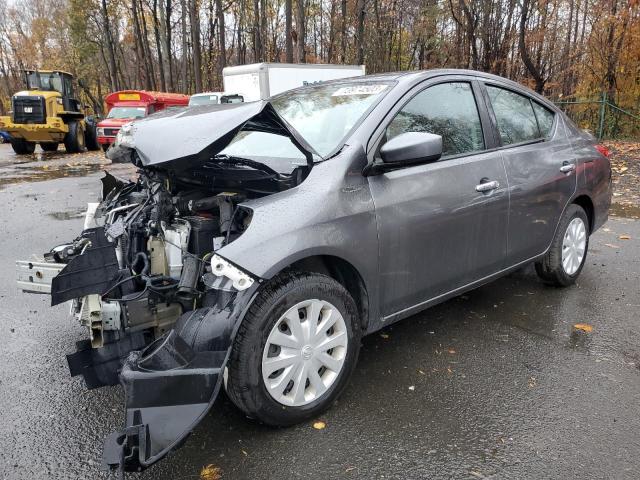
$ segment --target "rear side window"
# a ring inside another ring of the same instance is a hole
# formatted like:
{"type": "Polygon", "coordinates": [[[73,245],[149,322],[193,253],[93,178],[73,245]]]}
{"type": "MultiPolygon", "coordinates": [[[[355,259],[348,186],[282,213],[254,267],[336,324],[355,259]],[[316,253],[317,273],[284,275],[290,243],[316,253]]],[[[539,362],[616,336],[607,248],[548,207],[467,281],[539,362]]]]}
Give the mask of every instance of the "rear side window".
{"type": "Polygon", "coordinates": [[[493,86],[488,85],[486,86],[496,119],[498,131],[503,145],[509,145],[537,139],[541,137],[536,119],[531,102],[528,97],[516,93],[509,90],[493,86]]]}
{"type": "Polygon", "coordinates": [[[424,90],[411,99],[394,118],[387,127],[386,136],[388,140],[402,133],[411,132],[423,132],[436,134],[442,136],[443,148],[443,157],[476,151],[484,150],[484,142],[480,119],[473,92],[470,84],[465,82],[452,82],[435,85],[424,90]]]}
{"type": "Polygon", "coordinates": [[[554,113],[546,108],[535,102],[532,102],[533,107],[537,120],[540,132],[542,137],[547,137],[551,135],[551,130],[553,126],[554,120],[554,113]]]}

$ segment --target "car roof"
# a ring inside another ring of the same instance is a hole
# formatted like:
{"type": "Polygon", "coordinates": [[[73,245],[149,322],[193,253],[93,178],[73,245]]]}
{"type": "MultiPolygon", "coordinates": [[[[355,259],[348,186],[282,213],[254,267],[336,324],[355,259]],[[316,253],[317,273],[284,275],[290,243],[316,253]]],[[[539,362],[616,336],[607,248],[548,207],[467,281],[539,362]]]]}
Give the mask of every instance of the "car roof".
{"type": "Polygon", "coordinates": [[[374,74],[346,79],[342,80],[365,81],[373,81],[394,80],[406,84],[414,84],[432,78],[440,76],[470,76],[500,83],[535,98],[552,109],[557,110],[556,106],[543,96],[523,85],[510,79],[493,74],[469,69],[430,69],[428,70],[420,70],[374,74]]]}

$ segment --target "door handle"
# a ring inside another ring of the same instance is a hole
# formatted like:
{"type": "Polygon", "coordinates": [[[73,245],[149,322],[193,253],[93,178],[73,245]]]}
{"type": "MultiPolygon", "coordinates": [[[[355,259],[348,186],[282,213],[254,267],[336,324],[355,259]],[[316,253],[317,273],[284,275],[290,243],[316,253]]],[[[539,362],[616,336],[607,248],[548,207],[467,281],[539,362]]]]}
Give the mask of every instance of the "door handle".
{"type": "Polygon", "coordinates": [[[477,185],[476,184],[475,190],[478,192],[488,192],[497,189],[500,185],[498,181],[494,180],[495,181],[486,181],[477,185]]]}
{"type": "Polygon", "coordinates": [[[576,169],[576,165],[572,163],[564,162],[562,166],[560,167],[560,171],[563,173],[569,173],[575,170],[576,169]]]}

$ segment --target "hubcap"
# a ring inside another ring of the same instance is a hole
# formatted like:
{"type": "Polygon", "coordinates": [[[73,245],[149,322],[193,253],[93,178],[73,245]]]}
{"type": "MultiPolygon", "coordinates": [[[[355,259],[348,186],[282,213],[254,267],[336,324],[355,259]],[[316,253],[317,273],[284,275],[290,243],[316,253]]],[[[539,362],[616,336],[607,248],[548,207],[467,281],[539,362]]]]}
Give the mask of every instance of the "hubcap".
{"type": "Polygon", "coordinates": [[[268,336],[263,352],[262,363],[262,378],[268,392],[279,403],[289,406],[304,406],[322,397],[336,380],[345,362],[348,343],[347,328],[343,317],[337,308],[328,302],[316,298],[298,303],[285,312],[275,324],[268,336]]]}
{"type": "Polygon", "coordinates": [[[562,263],[565,273],[569,275],[574,275],[578,270],[583,260],[585,252],[587,238],[585,225],[582,219],[578,218],[574,218],[569,224],[565,233],[562,246],[562,263]]]}

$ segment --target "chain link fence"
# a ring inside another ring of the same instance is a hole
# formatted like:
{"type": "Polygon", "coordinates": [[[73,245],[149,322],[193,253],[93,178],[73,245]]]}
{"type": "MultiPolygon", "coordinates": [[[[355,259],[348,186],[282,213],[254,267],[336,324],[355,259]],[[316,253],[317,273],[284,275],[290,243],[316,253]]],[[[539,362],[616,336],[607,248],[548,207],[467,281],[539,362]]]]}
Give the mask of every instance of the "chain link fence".
{"type": "Polygon", "coordinates": [[[622,140],[620,139],[640,140],[640,115],[636,112],[640,111],[640,102],[639,98],[618,98],[618,104],[610,102],[606,93],[602,93],[598,99],[583,99],[576,97],[567,97],[553,101],[560,108],[581,128],[589,131],[600,139],[622,140]],[[621,105],[635,105],[635,112],[630,108],[621,108],[621,105]]]}

